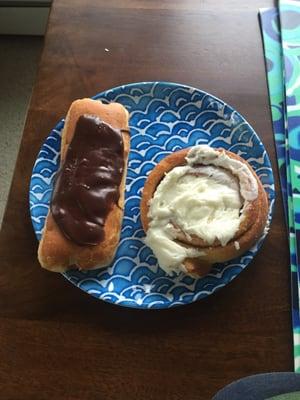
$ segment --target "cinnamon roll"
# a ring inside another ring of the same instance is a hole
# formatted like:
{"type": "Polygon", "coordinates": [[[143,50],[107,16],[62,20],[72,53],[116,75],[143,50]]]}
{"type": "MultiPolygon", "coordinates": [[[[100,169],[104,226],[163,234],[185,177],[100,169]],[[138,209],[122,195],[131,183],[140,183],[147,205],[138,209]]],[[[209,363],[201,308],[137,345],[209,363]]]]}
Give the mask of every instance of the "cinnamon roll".
{"type": "Polygon", "coordinates": [[[238,155],[220,148],[215,149],[206,145],[201,145],[175,152],[163,159],[151,172],[145,184],[141,202],[141,221],[146,234],[145,243],[150,247],[157,258],[160,267],[168,273],[183,271],[191,275],[202,276],[206,274],[214,263],[227,261],[240,255],[249,249],[260,237],[266,225],[268,213],[268,200],[267,195],[257,175],[248,163],[238,155]]]}

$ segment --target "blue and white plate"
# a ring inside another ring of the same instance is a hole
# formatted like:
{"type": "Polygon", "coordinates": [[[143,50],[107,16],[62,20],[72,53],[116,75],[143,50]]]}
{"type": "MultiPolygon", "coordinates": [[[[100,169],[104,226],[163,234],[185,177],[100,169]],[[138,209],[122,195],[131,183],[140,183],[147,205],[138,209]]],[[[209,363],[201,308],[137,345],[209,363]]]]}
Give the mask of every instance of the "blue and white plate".
{"type": "MultiPolygon", "coordinates": [[[[199,144],[209,144],[215,147],[222,147],[238,154],[248,161],[259,176],[269,196],[270,202],[269,221],[271,217],[274,198],[274,186],[272,170],[268,156],[264,147],[258,136],[241,115],[219,99],[198,89],[179,84],[164,82],[144,82],[121,86],[99,94],[93,98],[106,102],[119,102],[127,108],[130,114],[131,145],[126,186],[125,212],[120,241],[116,256],[112,264],[107,268],[85,272],[73,270],[63,274],[69,281],[91,295],[108,302],[136,308],[167,308],[187,304],[203,298],[213,293],[231,281],[249,264],[261,245],[266,234],[247,252],[243,256],[226,263],[216,265],[206,277],[197,280],[183,274],[170,277],[157,265],[157,260],[143,241],[145,235],[140,223],[140,198],[146,177],[157,163],[171,152],[187,147],[199,144]]],[[[33,226],[38,239],[40,240],[49,206],[54,176],[59,166],[61,133],[65,120],[61,120],[52,131],[42,146],[34,166],[30,186],[30,209],[33,226]]]]}

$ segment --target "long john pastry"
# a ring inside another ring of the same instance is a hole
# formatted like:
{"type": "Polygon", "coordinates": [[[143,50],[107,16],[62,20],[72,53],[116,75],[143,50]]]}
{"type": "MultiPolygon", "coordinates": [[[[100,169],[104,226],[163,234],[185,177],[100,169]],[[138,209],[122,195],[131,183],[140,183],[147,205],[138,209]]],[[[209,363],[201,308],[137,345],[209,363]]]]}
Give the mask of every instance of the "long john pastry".
{"type": "Polygon", "coordinates": [[[215,149],[206,145],[201,145],[181,150],[171,154],[161,161],[149,175],[144,188],[141,203],[141,218],[143,227],[146,233],[145,243],[152,249],[158,260],[159,265],[168,273],[183,271],[191,275],[202,276],[206,274],[214,263],[227,261],[240,255],[250,248],[260,237],[266,225],[268,212],[268,199],[261,182],[251,167],[244,159],[233,153],[220,148],[215,149]]]}
{"type": "Polygon", "coordinates": [[[81,99],[72,103],[67,115],[62,135],[61,148],[61,161],[60,168],[56,176],[52,198],[44,229],[38,251],[38,258],[42,267],[55,272],[62,272],[75,267],[82,269],[91,269],[108,265],[113,259],[119,240],[123,214],[125,185],[127,162],[130,145],[130,136],[128,126],[128,113],[122,105],[117,103],[104,104],[99,101],[88,99],[81,99]]]}

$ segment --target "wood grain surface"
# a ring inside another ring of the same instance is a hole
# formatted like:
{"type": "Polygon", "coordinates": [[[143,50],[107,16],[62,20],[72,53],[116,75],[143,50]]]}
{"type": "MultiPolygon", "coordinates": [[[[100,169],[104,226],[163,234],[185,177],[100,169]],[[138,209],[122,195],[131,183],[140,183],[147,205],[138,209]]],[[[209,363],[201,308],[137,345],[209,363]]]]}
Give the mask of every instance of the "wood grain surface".
{"type": "Polygon", "coordinates": [[[0,236],[0,398],[8,400],[28,399],[33,400],[131,399],[208,400],[218,390],[234,380],[250,374],[273,371],[290,371],[293,367],[288,252],[269,111],[263,56],[257,13],[259,7],[272,5],[273,1],[213,0],[54,0],[43,52],[28,114],[0,236]],[[147,80],[168,80],[192,85],[212,93],[237,108],[253,126],[262,139],[270,155],[276,177],[277,199],[271,230],[260,252],[246,270],[228,286],[203,301],[179,309],[156,311],[139,311],[116,307],[94,299],[74,287],[61,276],[40,269],[36,258],[37,244],[29,218],[28,193],[30,175],[39,148],[53,126],[63,116],[74,99],[88,96],[123,83],[147,80]]]}

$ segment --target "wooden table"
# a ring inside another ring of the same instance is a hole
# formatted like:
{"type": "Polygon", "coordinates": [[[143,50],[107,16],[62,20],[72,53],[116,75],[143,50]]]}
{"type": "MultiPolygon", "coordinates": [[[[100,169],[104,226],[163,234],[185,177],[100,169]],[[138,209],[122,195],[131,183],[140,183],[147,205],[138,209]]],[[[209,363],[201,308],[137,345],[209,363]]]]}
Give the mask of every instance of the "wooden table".
{"type": "Polygon", "coordinates": [[[233,380],[251,374],[270,371],[288,371],[293,370],[288,253],[269,111],[263,56],[257,13],[259,7],[272,5],[272,1],[214,0],[76,0],[56,0],[53,5],[43,52],[29,110],[0,237],[0,399],[11,399],[81,399],[177,399],[192,400],[209,399],[219,389],[233,380]],[[277,186],[277,199],[272,227],[264,246],[250,266],[240,276],[224,289],[203,301],[177,309],[161,311],[140,311],[115,307],[90,297],[68,283],[62,276],[41,270],[36,259],[37,243],[30,221],[28,205],[28,189],[32,166],[39,148],[52,127],[66,112],[72,100],[88,96],[123,83],[146,80],[165,80],[185,83],[204,89],[223,99],[240,111],[260,135],[272,160],[277,186]]]}

